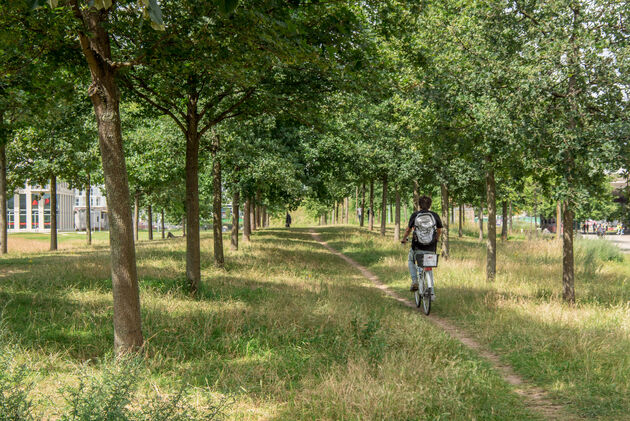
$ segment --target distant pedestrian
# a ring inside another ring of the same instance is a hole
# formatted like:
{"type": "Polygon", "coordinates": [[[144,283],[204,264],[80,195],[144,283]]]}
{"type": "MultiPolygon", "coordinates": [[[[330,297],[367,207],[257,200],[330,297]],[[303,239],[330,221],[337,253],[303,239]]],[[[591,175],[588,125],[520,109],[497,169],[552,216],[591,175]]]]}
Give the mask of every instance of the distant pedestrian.
{"type": "Polygon", "coordinates": [[[359,221],[361,222],[362,220],[362,215],[363,211],[361,207],[358,207],[357,210],[357,216],[359,221]]]}
{"type": "Polygon", "coordinates": [[[622,223],[620,221],[617,226],[617,235],[623,235],[624,233],[624,228],[622,223]]]}
{"type": "Polygon", "coordinates": [[[292,221],[291,215],[287,212],[285,220],[285,226],[289,229],[292,221]]]}

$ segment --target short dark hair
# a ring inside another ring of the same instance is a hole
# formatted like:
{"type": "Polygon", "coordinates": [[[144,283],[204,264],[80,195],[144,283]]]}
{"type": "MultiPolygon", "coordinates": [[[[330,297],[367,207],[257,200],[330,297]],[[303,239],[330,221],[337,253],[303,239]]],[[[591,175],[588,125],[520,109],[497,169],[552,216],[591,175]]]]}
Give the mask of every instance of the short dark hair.
{"type": "Polygon", "coordinates": [[[431,197],[424,195],[426,196],[421,196],[418,200],[418,204],[421,210],[429,210],[432,204],[432,200],[431,197]]]}

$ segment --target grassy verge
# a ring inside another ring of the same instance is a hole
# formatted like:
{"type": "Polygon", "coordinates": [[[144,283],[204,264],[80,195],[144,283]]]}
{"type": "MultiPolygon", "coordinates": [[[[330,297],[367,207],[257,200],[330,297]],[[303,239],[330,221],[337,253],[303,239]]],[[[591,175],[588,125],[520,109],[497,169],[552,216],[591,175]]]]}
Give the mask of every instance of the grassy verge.
{"type": "MultiPolygon", "coordinates": [[[[474,333],[476,337],[498,353],[522,375],[550,392],[557,402],[566,405],[579,416],[602,419],[626,419],[630,413],[630,289],[630,269],[625,258],[609,244],[588,240],[577,244],[576,266],[577,276],[576,285],[577,305],[570,307],[561,302],[561,244],[552,240],[518,240],[498,244],[498,276],[496,282],[489,284],[485,281],[485,244],[469,237],[452,238],[452,259],[442,262],[436,272],[437,301],[431,312],[450,319],[474,333]]],[[[407,249],[392,242],[392,237],[382,238],[373,233],[350,228],[321,229],[329,244],[365,265],[402,294],[408,294],[409,276],[406,266],[407,249]]]]}
{"type": "MultiPolygon", "coordinates": [[[[132,409],[145,404],[150,393],[172,396],[185,389],[187,402],[201,406],[214,402],[232,402],[223,411],[227,419],[309,420],[420,419],[469,419],[524,420],[537,418],[482,359],[429,324],[422,316],[384,297],[353,269],[315,243],[306,230],[271,229],[255,233],[253,245],[238,252],[227,252],[227,268],[221,271],[211,266],[211,237],[202,237],[203,284],[198,298],[191,298],[184,292],[185,244],[181,239],[138,244],[138,255],[143,323],[146,342],[141,366],[128,374],[137,380],[132,409]]],[[[111,372],[112,308],[108,250],[104,247],[91,250],[74,249],[59,253],[25,254],[0,258],[1,353],[12,356],[3,367],[8,377],[23,364],[28,370],[21,387],[6,390],[26,390],[36,418],[57,417],[69,408],[74,395],[59,390],[79,390],[86,375],[98,378],[111,372]]],[[[97,408],[103,393],[83,393],[81,408],[97,408]]],[[[351,236],[352,230],[328,231],[332,236],[351,236]]],[[[124,375],[102,384],[125,383],[124,375]]],[[[343,244],[352,245],[349,237],[343,244]]]]}

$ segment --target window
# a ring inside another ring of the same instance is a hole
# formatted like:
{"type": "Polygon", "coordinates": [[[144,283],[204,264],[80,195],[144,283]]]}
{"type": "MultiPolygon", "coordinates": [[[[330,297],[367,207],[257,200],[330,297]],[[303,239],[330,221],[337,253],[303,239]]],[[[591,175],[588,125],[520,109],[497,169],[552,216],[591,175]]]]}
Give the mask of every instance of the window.
{"type": "Polygon", "coordinates": [[[31,217],[32,215],[31,228],[34,229],[39,229],[39,195],[35,194],[31,194],[31,217]]]}
{"type": "Polygon", "coordinates": [[[7,229],[15,229],[15,219],[14,200],[14,196],[10,195],[7,202],[7,229]]]}
{"type": "Polygon", "coordinates": [[[44,202],[44,228],[46,229],[50,229],[51,216],[50,209],[50,195],[49,193],[45,193],[42,198],[44,202]]]}
{"type": "Polygon", "coordinates": [[[19,229],[26,229],[27,227],[27,221],[26,194],[20,194],[19,197],[19,229]]]}
{"type": "Polygon", "coordinates": [[[94,206],[98,206],[96,207],[100,206],[100,197],[96,197],[96,205],[94,206]]]}

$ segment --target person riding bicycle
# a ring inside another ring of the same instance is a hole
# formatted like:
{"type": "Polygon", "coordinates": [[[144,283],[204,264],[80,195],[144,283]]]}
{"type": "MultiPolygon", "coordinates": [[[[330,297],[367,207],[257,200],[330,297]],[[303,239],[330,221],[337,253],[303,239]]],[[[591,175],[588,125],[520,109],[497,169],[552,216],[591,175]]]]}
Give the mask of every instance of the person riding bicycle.
{"type": "Polygon", "coordinates": [[[412,238],[411,246],[408,257],[408,264],[409,270],[412,280],[410,290],[414,291],[418,290],[418,276],[415,264],[415,258],[417,254],[426,253],[436,253],[437,243],[442,233],[443,226],[440,217],[436,213],[429,210],[433,200],[427,196],[421,196],[418,201],[420,211],[414,212],[411,216],[406,230],[401,241],[404,245],[409,235],[416,227],[416,220],[419,215],[429,215],[433,218],[434,224],[432,237],[422,243],[415,233],[412,238]]]}

